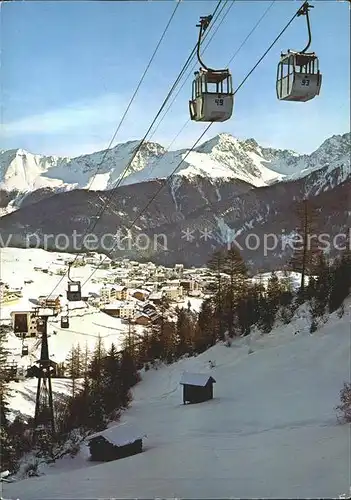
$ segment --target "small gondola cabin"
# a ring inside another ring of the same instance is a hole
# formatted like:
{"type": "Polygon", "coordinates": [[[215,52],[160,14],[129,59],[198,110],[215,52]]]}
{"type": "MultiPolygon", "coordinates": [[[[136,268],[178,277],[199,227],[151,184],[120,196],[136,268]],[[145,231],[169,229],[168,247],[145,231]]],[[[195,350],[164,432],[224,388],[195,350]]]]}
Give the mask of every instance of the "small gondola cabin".
{"type": "Polygon", "coordinates": [[[130,427],[124,424],[111,427],[103,431],[93,434],[87,438],[89,448],[92,461],[104,462],[116,460],[139,454],[143,451],[143,439],[145,435],[130,427]]]}
{"type": "Polygon", "coordinates": [[[183,387],[183,404],[190,403],[200,403],[208,400],[213,399],[213,383],[217,383],[210,375],[206,374],[193,373],[185,372],[182,376],[180,383],[183,387]]]}

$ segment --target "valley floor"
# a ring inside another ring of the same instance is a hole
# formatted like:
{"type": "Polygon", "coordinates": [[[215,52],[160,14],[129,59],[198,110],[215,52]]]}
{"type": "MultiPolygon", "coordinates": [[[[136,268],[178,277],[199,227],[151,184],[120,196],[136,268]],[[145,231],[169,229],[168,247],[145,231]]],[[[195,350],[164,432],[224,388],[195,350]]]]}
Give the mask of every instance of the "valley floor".
{"type": "Polygon", "coordinates": [[[87,450],[83,448],[76,458],[64,458],[44,471],[45,475],[10,484],[3,482],[3,497],[24,500],[104,498],[108,497],[129,498],[222,498],[255,497],[281,498],[336,497],[349,491],[350,481],[350,426],[338,424],[334,408],[339,403],[339,392],[344,381],[350,381],[350,308],[346,307],[345,315],[340,319],[334,313],[325,325],[312,335],[308,333],[306,318],[302,314],[289,325],[276,328],[271,334],[263,336],[257,334],[251,339],[239,339],[229,348],[219,344],[201,355],[183,360],[173,365],[144,373],[142,382],[135,387],[131,408],[124,413],[122,421],[131,423],[147,435],[144,452],[139,455],[110,463],[94,465],[86,460],[87,450]],[[210,373],[216,380],[213,400],[202,404],[183,406],[179,381],[183,370],[210,373]],[[216,363],[214,368],[209,368],[209,359],[216,363]]]}

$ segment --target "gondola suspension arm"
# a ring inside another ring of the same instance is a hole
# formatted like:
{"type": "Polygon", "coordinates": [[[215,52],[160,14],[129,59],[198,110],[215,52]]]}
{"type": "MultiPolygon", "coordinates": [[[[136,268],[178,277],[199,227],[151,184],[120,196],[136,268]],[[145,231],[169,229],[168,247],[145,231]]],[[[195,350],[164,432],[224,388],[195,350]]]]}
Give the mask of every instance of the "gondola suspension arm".
{"type": "Polygon", "coordinates": [[[308,33],[308,42],[306,46],[300,53],[302,54],[306,52],[310,46],[312,41],[311,27],[309,17],[309,9],[315,7],[306,2],[301,6],[301,7],[297,14],[297,16],[305,15],[306,17],[308,33]]]}
{"type": "Polygon", "coordinates": [[[72,283],[73,281],[70,276],[71,267],[72,263],[71,262],[68,264],[68,268],[67,277],[69,281],[70,282],[72,283]]]}
{"type": "Polygon", "coordinates": [[[213,16],[209,15],[210,16],[201,16],[200,19],[200,23],[195,26],[200,28],[197,46],[197,57],[200,64],[205,70],[212,72],[216,71],[212,69],[207,67],[203,62],[200,55],[201,44],[203,35],[208,27],[211,21],[213,16]]]}

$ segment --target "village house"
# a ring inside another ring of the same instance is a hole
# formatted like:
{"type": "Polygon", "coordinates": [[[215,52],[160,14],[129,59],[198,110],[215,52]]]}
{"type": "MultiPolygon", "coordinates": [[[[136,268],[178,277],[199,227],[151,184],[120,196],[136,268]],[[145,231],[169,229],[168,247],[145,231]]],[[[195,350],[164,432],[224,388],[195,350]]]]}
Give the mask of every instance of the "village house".
{"type": "Polygon", "coordinates": [[[181,285],[185,293],[187,293],[199,290],[199,284],[196,280],[192,279],[189,279],[185,280],[181,280],[180,283],[180,287],[181,285]]]}
{"type": "Polygon", "coordinates": [[[60,295],[55,295],[57,296],[50,296],[48,297],[44,296],[40,296],[38,299],[39,305],[44,308],[54,309],[53,310],[58,313],[62,310],[61,304],[60,295]]]}
{"type": "Polygon", "coordinates": [[[102,288],[101,287],[100,293],[101,301],[102,303],[106,303],[117,300],[127,300],[128,296],[128,290],[126,286],[120,285],[115,285],[111,286],[109,285],[102,288]]]}
{"type": "Polygon", "coordinates": [[[156,305],[161,305],[162,303],[163,296],[162,292],[154,292],[149,295],[148,300],[152,303],[156,305]]]}
{"type": "Polygon", "coordinates": [[[154,323],[159,324],[162,320],[162,319],[159,313],[155,312],[151,312],[147,314],[151,322],[152,323],[154,323]]]}
{"type": "Polygon", "coordinates": [[[151,313],[156,311],[156,308],[154,304],[150,302],[148,302],[142,306],[142,311],[147,314],[151,312],[151,313]]]}
{"type": "Polygon", "coordinates": [[[132,297],[136,298],[137,300],[144,301],[146,300],[149,294],[147,291],[143,290],[137,290],[132,293],[132,297]]]}
{"type": "Polygon", "coordinates": [[[132,303],[126,303],[121,307],[120,312],[120,318],[123,319],[127,320],[132,319],[135,317],[135,313],[136,313],[134,304],[132,303]]]}
{"type": "Polygon", "coordinates": [[[162,290],[161,290],[166,298],[171,301],[176,301],[181,298],[182,298],[183,294],[183,290],[181,286],[167,286],[162,288],[162,290]]]}
{"type": "Polygon", "coordinates": [[[148,281],[144,283],[144,289],[146,289],[150,291],[151,292],[157,291],[157,286],[158,286],[156,282],[152,281],[148,281]]]}
{"type": "Polygon", "coordinates": [[[130,319],[134,319],[135,313],[135,307],[133,303],[131,303],[120,301],[116,301],[108,304],[103,305],[100,310],[111,316],[127,320],[130,319]]]}
{"type": "Polygon", "coordinates": [[[127,300],[128,296],[128,290],[126,286],[120,285],[116,285],[111,288],[111,298],[116,300],[120,300],[124,301],[127,300]]]}
{"type": "Polygon", "coordinates": [[[134,320],[135,324],[145,326],[149,325],[152,321],[150,317],[147,314],[143,313],[138,313],[137,315],[136,313],[134,320]]]}
{"type": "Polygon", "coordinates": [[[7,284],[1,281],[0,286],[0,303],[5,304],[6,304],[19,301],[19,299],[21,299],[23,295],[22,290],[21,288],[12,288],[7,284]]]}

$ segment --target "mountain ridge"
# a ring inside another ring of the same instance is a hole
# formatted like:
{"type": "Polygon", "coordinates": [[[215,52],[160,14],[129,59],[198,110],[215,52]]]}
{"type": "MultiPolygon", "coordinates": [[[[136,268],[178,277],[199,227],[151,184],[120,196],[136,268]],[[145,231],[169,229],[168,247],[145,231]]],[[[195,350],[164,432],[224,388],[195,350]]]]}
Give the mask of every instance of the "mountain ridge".
{"type": "MultiPolygon", "coordinates": [[[[179,164],[175,176],[191,178],[201,176],[212,180],[225,179],[237,179],[257,187],[291,179],[295,179],[336,160],[342,162],[350,143],[350,133],[333,136],[325,140],[319,148],[310,155],[301,155],[293,151],[261,147],[253,138],[241,140],[223,132],[204,142],[189,153],[189,149],[168,151],[160,144],[146,141],[136,155],[122,181],[122,185],[128,185],[160,178],[167,178],[179,164]]],[[[69,157],[49,156],[33,154],[22,149],[0,150],[0,193],[4,191],[11,200],[8,204],[0,204],[4,213],[18,209],[23,201],[37,192],[35,199],[40,199],[41,189],[45,195],[78,189],[98,191],[112,189],[121,179],[122,174],[141,141],[129,141],[117,145],[109,150],[102,150],[94,153],[71,158],[69,157]]]]}
{"type": "MultiPolygon", "coordinates": [[[[117,258],[147,259],[162,264],[173,265],[179,262],[189,265],[204,265],[213,251],[226,245],[226,238],[233,232],[241,242],[252,233],[261,238],[268,232],[279,235],[284,227],[286,234],[292,234],[296,228],[295,206],[305,198],[317,204],[318,232],[328,231],[331,236],[347,230],[350,212],[351,173],[350,160],[350,133],[329,138],[311,155],[300,155],[296,153],[262,148],[252,139],[241,142],[223,133],[205,142],[189,154],[177,175],[169,176],[187,150],[168,153],[157,143],[146,144],[129,177],[129,181],[114,189],[86,190],[72,185],[69,189],[44,187],[25,194],[17,192],[11,200],[20,201],[18,208],[0,218],[0,233],[3,243],[10,237],[9,246],[26,247],[28,235],[35,235],[35,245],[50,250],[79,252],[88,250],[82,243],[75,245],[72,234],[93,234],[100,242],[109,238],[108,249],[100,244],[95,249],[117,258]],[[141,249],[137,246],[113,249],[110,244],[117,231],[138,241],[141,233],[152,242],[156,234],[163,234],[169,243],[166,250],[157,244],[154,248],[141,249]],[[68,245],[64,250],[52,242],[61,234],[67,236],[68,245]],[[197,237],[185,244],[184,235],[191,230],[197,237]],[[267,168],[267,164],[280,170],[283,174],[267,168]],[[145,176],[146,162],[152,171],[145,176]],[[204,239],[207,230],[211,232],[211,238],[204,239]],[[49,246],[44,240],[49,234],[51,239],[49,246]],[[327,214],[333,212],[333,221],[327,214]]],[[[289,251],[272,252],[267,257],[259,249],[256,253],[244,251],[244,257],[253,269],[270,269],[283,266],[289,257],[289,251]]],[[[132,141],[122,147],[132,155],[137,143],[132,141]]],[[[5,191],[1,192],[2,199],[12,197],[5,191]]],[[[81,159],[80,170],[85,160],[81,159]]]]}

